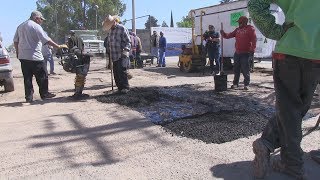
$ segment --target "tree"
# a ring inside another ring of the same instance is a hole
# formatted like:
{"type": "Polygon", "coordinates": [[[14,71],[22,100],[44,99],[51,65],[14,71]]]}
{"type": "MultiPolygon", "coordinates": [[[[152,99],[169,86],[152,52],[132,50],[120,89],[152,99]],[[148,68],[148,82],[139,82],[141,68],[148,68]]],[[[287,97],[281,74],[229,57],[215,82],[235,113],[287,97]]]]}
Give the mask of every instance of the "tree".
{"type": "Polygon", "coordinates": [[[192,26],[192,20],[193,22],[192,18],[191,18],[187,16],[186,17],[182,17],[182,20],[181,21],[176,23],[178,27],[182,27],[191,28],[192,26]]]}
{"type": "Polygon", "coordinates": [[[60,43],[65,41],[65,35],[72,29],[95,29],[96,21],[96,11],[98,22],[97,22],[99,33],[103,32],[101,30],[102,22],[106,14],[116,15],[122,16],[126,8],[126,4],[123,4],[121,0],[37,0],[37,10],[39,10],[47,20],[43,24],[42,26],[46,32],[47,31],[48,35],[60,43]],[[94,9],[96,4],[100,9],[94,9]]]}
{"type": "Polygon", "coordinates": [[[173,15],[171,10],[171,16],[170,27],[174,27],[173,19],[173,15]]]}
{"type": "Polygon", "coordinates": [[[164,21],[163,20],[161,27],[168,27],[167,23],[164,21]]]}
{"type": "Polygon", "coordinates": [[[148,29],[149,31],[150,27],[159,27],[158,23],[157,25],[158,20],[153,16],[150,16],[150,19],[149,17],[145,24],[145,29],[148,29]]]}

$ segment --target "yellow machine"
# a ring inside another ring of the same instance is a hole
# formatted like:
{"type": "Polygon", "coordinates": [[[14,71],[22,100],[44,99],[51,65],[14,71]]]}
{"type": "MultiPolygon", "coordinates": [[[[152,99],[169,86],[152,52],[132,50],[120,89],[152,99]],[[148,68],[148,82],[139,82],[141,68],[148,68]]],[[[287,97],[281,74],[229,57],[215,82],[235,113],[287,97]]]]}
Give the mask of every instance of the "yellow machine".
{"type": "Polygon", "coordinates": [[[195,35],[194,17],[195,11],[191,9],[190,13],[192,17],[192,44],[189,46],[182,46],[182,52],[180,56],[179,57],[179,61],[178,65],[180,69],[180,71],[185,72],[190,72],[205,68],[206,63],[206,51],[202,43],[203,38],[202,37],[202,31],[203,33],[202,24],[202,17],[205,13],[202,10],[200,17],[200,29],[201,35],[195,35]],[[201,45],[196,45],[195,41],[197,36],[201,36],[201,45]]]}

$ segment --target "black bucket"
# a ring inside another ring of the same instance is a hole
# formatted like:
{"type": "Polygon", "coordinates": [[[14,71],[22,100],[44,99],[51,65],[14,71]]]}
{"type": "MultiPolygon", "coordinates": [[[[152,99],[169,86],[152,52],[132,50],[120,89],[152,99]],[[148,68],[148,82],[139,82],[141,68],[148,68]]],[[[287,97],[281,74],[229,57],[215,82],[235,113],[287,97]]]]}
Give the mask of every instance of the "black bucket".
{"type": "Polygon", "coordinates": [[[214,76],[215,90],[215,91],[219,92],[228,90],[227,89],[227,76],[226,74],[222,74],[220,75],[216,75],[214,76]]]}

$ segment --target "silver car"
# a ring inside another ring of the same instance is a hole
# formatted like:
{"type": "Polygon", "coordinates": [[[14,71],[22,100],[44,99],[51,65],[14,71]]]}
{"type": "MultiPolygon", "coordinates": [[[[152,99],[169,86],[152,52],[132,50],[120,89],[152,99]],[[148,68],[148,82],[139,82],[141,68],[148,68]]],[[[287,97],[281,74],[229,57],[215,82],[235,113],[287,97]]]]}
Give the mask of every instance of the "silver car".
{"type": "Polygon", "coordinates": [[[4,86],[4,90],[7,92],[8,92],[14,91],[14,84],[13,80],[12,71],[13,69],[11,65],[9,53],[7,52],[6,48],[2,46],[1,41],[0,44],[0,86],[4,86]]]}

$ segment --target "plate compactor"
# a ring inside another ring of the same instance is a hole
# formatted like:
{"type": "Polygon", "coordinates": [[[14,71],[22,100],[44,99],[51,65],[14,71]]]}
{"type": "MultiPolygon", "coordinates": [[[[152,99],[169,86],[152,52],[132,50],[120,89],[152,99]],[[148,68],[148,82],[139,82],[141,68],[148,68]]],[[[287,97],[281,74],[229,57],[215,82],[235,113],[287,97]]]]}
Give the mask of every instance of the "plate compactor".
{"type": "Polygon", "coordinates": [[[190,72],[202,69],[204,70],[204,68],[206,64],[206,52],[205,48],[202,43],[202,16],[204,15],[204,12],[201,13],[200,18],[200,28],[201,35],[196,35],[195,36],[194,16],[195,12],[196,11],[192,10],[190,12],[192,20],[192,44],[190,45],[183,45],[182,48],[182,52],[179,57],[179,60],[178,65],[180,69],[180,71],[185,72],[190,72]],[[195,44],[196,38],[197,36],[201,36],[201,45],[197,45],[195,44]]]}

